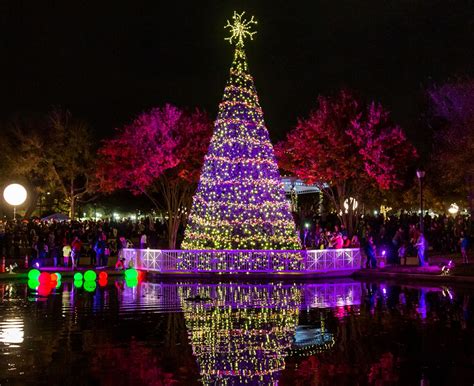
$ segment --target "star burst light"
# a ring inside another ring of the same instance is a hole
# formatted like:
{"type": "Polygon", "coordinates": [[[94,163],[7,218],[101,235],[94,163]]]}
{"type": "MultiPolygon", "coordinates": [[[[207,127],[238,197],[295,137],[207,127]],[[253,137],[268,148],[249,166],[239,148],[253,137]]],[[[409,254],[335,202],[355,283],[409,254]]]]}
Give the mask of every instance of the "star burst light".
{"type": "Polygon", "coordinates": [[[233,41],[236,40],[236,46],[244,47],[244,39],[248,37],[253,41],[253,35],[257,33],[256,31],[251,32],[251,28],[253,24],[257,25],[257,21],[254,19],[253,15],[249,21],[243,19],[245,12],[239,14],[234,10],[233,20],[232,24],[228,19],[225,27],[230,29],[231,36],[224,39],[229,41],[230,44],[233,44],[233,41]]]}

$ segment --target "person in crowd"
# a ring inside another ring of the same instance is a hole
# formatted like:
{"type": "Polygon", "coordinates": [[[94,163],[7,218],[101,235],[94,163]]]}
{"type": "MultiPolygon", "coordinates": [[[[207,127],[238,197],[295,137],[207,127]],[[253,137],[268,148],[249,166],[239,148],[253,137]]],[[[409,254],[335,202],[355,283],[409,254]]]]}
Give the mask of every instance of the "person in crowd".
{"type": "Polygon", "coordinates": [[[419,236],[419,230],[417,229],[415,224],[410,224],[409,231],[409,240],[410,240],[409,244],[410,250],[410,254],[415,254],[417,253],[416,244],[417,241],[419,236]]]}
{"type": "Polygon", "coordinates": [[[308,246],[310,231],[310,229],[309,228],[305,226],[303,233],[303,247],[305,250],[308,246]]]}
{"type": "Polygon", "coordinates": [[[3,256],[4,256],[5,250],[5,242],[6,228],[5,224],[1,219],[0,222],[0,255],[3,256]]]}
{"type": "Polygon", "coordinates": [[[338,249],[342,249],[343,247],[343,239],[342,234],[338,231],[336,231],[333,236],[332,241],[333,248],[338,249]]]}
{"type": "Polygon", "coordinates": [[[66,243],[63,247],[62,249],[63,259],[63,263],[65,267],[68,267],[69,265],[69,260],[71,253],[71,248],[70,244],[66,243]]]}
{"type": "Polygon", "coordinates": [[[348,233],[346,228],[344,224],[341,224],[340,229],[340,233],[342,234],[343,238],[344,236],[348,236],[348,233]]]}
{"type": "Polygon", "coordinates": [[[50,255],[53,260],[53,263],[54,267],[57,267],[59,262],[60,255],[60,251],[59,250],[56,246],[54,243],[49,249],[50,251],[50,255]]]}
{"type": "Polygon", "coordinates": [[[466,235],[464,231],[461,232],[460,244],[461,254],[463,262],[467,264],[468,262],[468,255],[469,239],[467,235],[466,235]]]}
{"type": "Polygon", "coordinates": [[[392,237],[392,242],[393,246],[397,249],[403,244],[405,239],[404,232],[403,228],[400,226],[396,232],[393,238],[392,237]]]}
{"type": "Polygon", "coordinates": [[[398,254],[398,261],[401,265],[403,260],[403,265],[406,265],[407,257],[407,251],[406,242],[402,242],[397,252],[398,254]]]}
{"type": "Polygon", "coordinates": [[[119,237],[119,241],[117,244],[118,252],[117,257],[117,261],[115,265],[115,268],[119,270],[123,270],[125,267],[125,260],[124,249],[125,249],[130,247],[128,242],[124,235],[119,237]]]}
{"type": "Polygon", "coordinates": [[[146,249],[147,247],[147,237],[146,233],[142,233],[141,237],[140,238],[140,249],[146,249]]]}
{"type": "Polygon", "coordinates": [[[343,248],[350,248],[351,246],[351,241],[348,237],[347,235],[343,235],[342,237],[343,241],[343,248]]]}
{"type": "Polygon", "coordinates": [[[369,236],[364,249],[367,257],[366,266],[368,268],[376,268],[377,263],[376,262],[376,247],[374,241],[373,236],[369,236]]]}
{"type": "Polygon", "coordinates": [[[125,258],[123,257],[118,257],[115,265],[115,269],[118,270],[124,270],[125,268],[125,258]]]}
{"type": "Polygon", "coordinates": [[[49,252],[47,243],[43,240],[41,240],[41,242],[39,244],[39,258],[41,262],[42,260],[42,265],[44,265],[48,256],[48,254],[49,252]]]}
{"type": "Polygon", "coordinates": [[[39,247],[38,240],[37,238],[33,240],[32,239],[32,243],[30,251],[31,255],[31,261],[34,265],[38,260],[39,256],[39,247]]]}
{"type": "Polygon", "coordinates": [[[78,236],[76,236],[73,241],[71,245],[71,255],[72,267],[73,269],[79,266],[80,257],[82,246],[82,242],[78,236]]]}
{"type": "Polygon", "coordinates": [[[325,243],[325,249],[332,249],[334,248],[333,239],[331,232],[329,230],[326,232],[325,243]]]}
{"type": "Polygon", "coordinates": [[[111,253],[110,246],[106,239],[106,237],[104,234],[105,247],[103,256],[102,265],[103,267],[107,267],[108,265],[109,258],[111,253]]]}
{"type": "Polygon", "coordinates": [[[318,244],[318,249],[323,249],[327,248],[328,242],[326,235],[326,234],[325,230],[322,230],[319,237],[318,244]]]}
{"type": "Polygon", "coordinates": [[[425,257],[425,253],[427,248],[426,241],[422,232],[419,232],[418,235],[415,246],[417,251],[417,255],[419,260],[419,266],[425,266],[426,264],[425,257]]]}
{"type": "Polygon", "coordinates": [[[105,251],[107,247],[106,241],[106,237],[104,234],[100,234],[94,246],[94,251],[96,255],[96,257],[95,261],[97,266],[103,266],[104,260],[105,251]]]}
{"type": "Polygon", "coordinates": [[[355,233],[352,237],[350,244],[350,247],[353,248],[360,248],[360,242],[358,237],[355,233]]]}
{"type": "Polygon", "coordinates": [[[89,258],[90,264],[91,266],[95,266],[99,265],[97,259],[97,253],[95,249],[96,243],[100,236],[100,233],[97,234],[99,235],[95,235],[91,233],[90,233],[85,237],[86,241],[87,249],[86,254],[89,258]]]}

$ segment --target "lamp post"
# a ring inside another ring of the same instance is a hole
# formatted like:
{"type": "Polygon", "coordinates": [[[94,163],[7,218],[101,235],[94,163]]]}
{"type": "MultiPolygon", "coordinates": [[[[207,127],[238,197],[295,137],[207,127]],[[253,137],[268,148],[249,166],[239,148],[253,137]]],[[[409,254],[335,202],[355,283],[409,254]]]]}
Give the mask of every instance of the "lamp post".
{"type": "Polygon", "coordinates": [[[14,183],[7,186],[4,190],[3,195],[5,200],[9,205],[13,206],[13,219],[16,220],[16,207],[22,204],[26,201],[27,195],[27,191],[22,185],[14,183]]]}
{"type": "Polygon", "coordinates": [[[424,219],[423,198],[423,180],[425,176],[425,171],[420,169],[415,172],[419,181],[420,191],[420,223],[419,228],[420,226],[420,232],[424,233],[424,219]]]}

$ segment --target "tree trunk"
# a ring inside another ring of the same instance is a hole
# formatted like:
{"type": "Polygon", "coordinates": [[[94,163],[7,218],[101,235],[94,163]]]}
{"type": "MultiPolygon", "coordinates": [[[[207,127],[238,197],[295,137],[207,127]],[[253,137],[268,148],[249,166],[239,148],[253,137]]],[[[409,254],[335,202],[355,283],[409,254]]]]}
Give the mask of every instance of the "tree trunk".
{"type": "MultiPolygon", "coordinates": [[[[28,207],[26,209],[25,214],[25,218],[29,218],[32,215],[36,208],[37,206],[39,196],[40,198],[40,193],[35,189],[33,189],[31,194],[28,207]]],[[[41,213],[39,213],[39,216],[41,216],[41,213]]]]}
{"type": "Polygon", "coordinates": [[[168,212],[169,217],[168,224],[168,239],[169,249],[176,249],[177,236],[179,228],[180,220],[180,218],[175,214],[168,212]]]}
{"type": "Polygon", "coordinates": [[[73,220],[75,219],[76,205],[76,199],[74,195],[73,195],[70,200],[70,211],[69,216],[71,220],[73,220]]]}
{"type": "Polygon", "coordinates": [[[168,244],[170,249],[176,249],[177,237],[180,225],[183,220],[183,214],[188,212],[190,204],[192,201],[192,194],[194,191],[194,185],[186,181],[169,181],[164,175],[160,180],[160,188],[166,204],[166,211],[168,214],[167,228],[168,232],[168,244]]]}
{"type": "Polygon", "coordinates": [[[75,218],[75,204],[76,198],[74,192],[74,181],[72,177],[70,180],[70,199],[69,197],[70,205],[69,216],[71,220],[74,220],[75,218]]]}

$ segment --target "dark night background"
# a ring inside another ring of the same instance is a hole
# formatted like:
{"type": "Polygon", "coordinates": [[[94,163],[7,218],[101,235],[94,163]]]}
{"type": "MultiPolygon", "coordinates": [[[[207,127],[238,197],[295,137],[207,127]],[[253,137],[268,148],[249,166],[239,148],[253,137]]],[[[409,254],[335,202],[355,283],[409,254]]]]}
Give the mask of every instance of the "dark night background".
{"type": "Polygon", "coordinates": [[[383,1],[327,0],[290,2],[286,1],[128,1],[123,3],[98,1],[4,1],[0,10],[1,85],[0,120],[6,120],[15,114],[45,113],[53,104],[69,108],[73,114],[89,121],[98,137],[104,137],[145,109],[169,102],[182,106],[200,106],[215,117],[232,59],[232,47],[223,39],[227,35],[223,27],[234,11],[246,10],[248,15],[255,15],[259,23],[255,41],[246,44],[250,70],[254,76],[268,127],[274,140],[280,139],[295,123],[298,116],[305,115],[314,104],[317,95],[335,92],[341,85],[353,88],[365,98],[381,101],[418,144],[425,137],[419,117],[422,106],[422,90],[429,84],[458,76],[473,75],[474,19],[474,1],[416,0],[383,1]]]}

